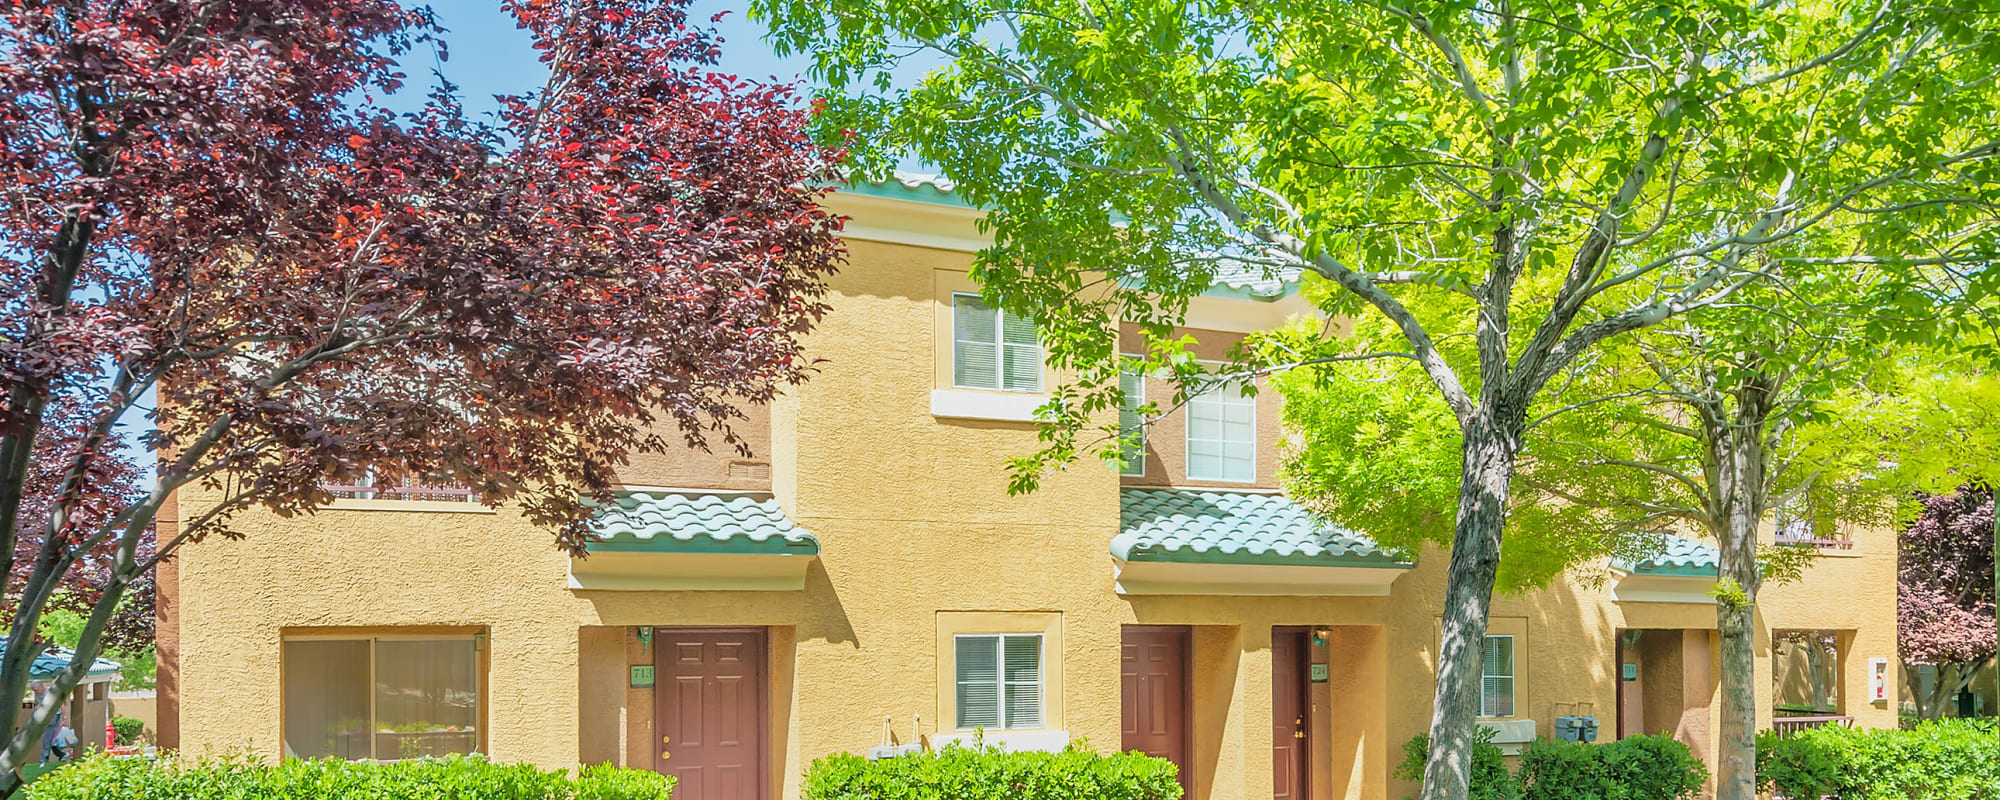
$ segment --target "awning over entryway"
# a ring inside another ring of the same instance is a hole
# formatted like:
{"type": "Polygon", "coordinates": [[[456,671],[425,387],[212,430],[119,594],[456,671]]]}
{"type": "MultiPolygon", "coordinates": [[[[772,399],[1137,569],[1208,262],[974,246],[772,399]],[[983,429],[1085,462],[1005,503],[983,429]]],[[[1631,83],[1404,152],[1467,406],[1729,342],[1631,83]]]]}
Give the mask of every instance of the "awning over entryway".
{"type": "Polygon", "coordinates": [[[591,519],[590,530],[597,538],[586,547],[588,557],[571,559],[570,582],[571,589],[645,591],[678,590],[797,590],[803,588],[807,567],[820,551],[818,540],[788,519],[773,497],[763,493],[654,490],[625,492],[591,519]]]}
{"type": "Polygon", "coordinates": [[[1719,553],[1713,545],[1697,540],[1670,535],[1664,537],[1658,552],[1636,560],[1622,560],[1613,563],[1612,570],[1616,580],[1612,589],[1613,600],[1624,602],[1710,603],[1709,589],[1715,584],[1719,573],[1719,553]]]}
{"type": "Polygon", "coordinates": [[[1386,595],[1394,580],[1413,566],[1360,533],[1324,523],[1305,508],[1278,493],[1197,489],[1127,489],[1121,493],[1121,531],[1110,544],[1120,594],[1330,595],[1386,595]]]}

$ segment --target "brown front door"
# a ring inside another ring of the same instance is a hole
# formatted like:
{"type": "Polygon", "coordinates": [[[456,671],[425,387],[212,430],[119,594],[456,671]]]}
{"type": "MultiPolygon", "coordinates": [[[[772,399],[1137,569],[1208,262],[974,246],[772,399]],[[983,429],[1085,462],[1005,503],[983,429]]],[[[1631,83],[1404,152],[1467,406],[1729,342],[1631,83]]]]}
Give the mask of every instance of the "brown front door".
{"type": "Polygon", "coordinates": [[[1309,800],[1309,746],[1307,735],[1309,728],[1307,677],[1307,661],[1310,652],[1306,629],[1276,628],[1273,632],[1272,654],[1273,668],[1273,708],[1272,712],[1274,780],[1274,800],[1309,800]]]}
{"type": "Polygon", "coordinates": [[[679,800],[765,800],[764,782],[765,704],[765,632],[760,629],[660,629],[655,632],[656,710],[661,741],[656,770],[679,779],[674,795],[679,800]]]}
{"type": "Polygon", "coordinates": [[[1122,752],[1139,751],[1151,756],[1167,759],[1177,765],[1184,792],[1191,789],[1188,753],[1188,679],[1189,630],[1184,627],[1127,626],[1123,629],[1121,664],[1122,705],[1122,752]]]}

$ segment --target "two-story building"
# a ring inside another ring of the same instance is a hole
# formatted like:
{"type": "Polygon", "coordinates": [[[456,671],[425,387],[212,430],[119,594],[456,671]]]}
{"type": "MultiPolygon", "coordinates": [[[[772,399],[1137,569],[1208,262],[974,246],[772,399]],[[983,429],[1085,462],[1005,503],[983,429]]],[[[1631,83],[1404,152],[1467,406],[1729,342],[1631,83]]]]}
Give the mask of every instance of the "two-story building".
{"type": "MultiPolygon", "coordinates": [[[[243,517],[247,541],[193,545],[161,572],[161,739],[190,753],[244,748],[273,757],[396,758],[469,751],[551,767],[608,762],[678,774],[685,800],[795,799],[804,767],[826,753],[980,738],[1009,748],[1139,749],[1175,760],[1194,800],[1387,800],[1408,790],[1389,776],[1405,741],[1427,729],[1446,558],[1399,561],[1361,534],[1320,523],[1278,491],[1279,396],[1222,392],[1191,401],[1148,427],[1143,455],[1123,475],[1090,463],[1053,475],[1037,493],[1008,496],[1004,458],[1037,447],[1032,412],[1054,385],[1030,323],[981,304],[966,272],[983,241],[971,210],[941,180],[906,175],[833,197],[849,224],[850,264],[832,281],[831,312],[808,341],[824,370],[743,425],[756,457],[696,453],[638,459],[622,477],[629,491],[596,520],[601,541],[574,561],[510,509],[487,509],[447,493],[360,488],[309,518],[243,517]]],[[[1555,733],[1558,717],[1596,717],[1603,737],[1670,732],[1712,758],[1717,704],[1713,549],[1680,540],[1659,558],[1619,569],[1608,586],[1576,581],[1494,601],[1480,713],[1506,746],[1555,733]]],[[[1757,665],[1769,712],[1894,726],[1894,537],[1856,530],[1798,583],[1764,593],[1757,665]]],[[[1241,336],[1314,311],[1281,282],[1242,280],[1194,301],[1186,331],[1216,358],[1241,336]]],[[[1145,380],[1144,393],[1164,398],[1167,385],[1145,380]]]]}

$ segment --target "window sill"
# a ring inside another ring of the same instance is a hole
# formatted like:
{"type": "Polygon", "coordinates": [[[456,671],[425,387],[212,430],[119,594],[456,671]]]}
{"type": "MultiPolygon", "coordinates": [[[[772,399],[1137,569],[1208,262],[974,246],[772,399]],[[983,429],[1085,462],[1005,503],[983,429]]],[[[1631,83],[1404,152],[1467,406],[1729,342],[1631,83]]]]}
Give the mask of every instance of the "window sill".
{"type": "Polygon", "coordinates": [[[935,389],[931,391],[930,405],[931,415],[940,418],[973,419],[1018,422],[1036,422],[1035,411],[1049,400],[1045,394],[995,392],[950,389],[935,389]]]}
{"type": "Polygon", "coordinates": [[[990,730],[981,732],[968,731],[931,733],[928,737],[932,750],[937,751],[953,744],[972,749],[976,741],[1004,752],[1060,752],[1070,744],[1071,738],[1069,732],[1062,730],[990,730]]]}
{"type": "Polygon", "coordinates": [[[319,507],[317,511],[376,511],[438,513],[493,514],[498,510],[479,503],[447,501],[390,500],[347,499],[343,498],[319,507]]]}

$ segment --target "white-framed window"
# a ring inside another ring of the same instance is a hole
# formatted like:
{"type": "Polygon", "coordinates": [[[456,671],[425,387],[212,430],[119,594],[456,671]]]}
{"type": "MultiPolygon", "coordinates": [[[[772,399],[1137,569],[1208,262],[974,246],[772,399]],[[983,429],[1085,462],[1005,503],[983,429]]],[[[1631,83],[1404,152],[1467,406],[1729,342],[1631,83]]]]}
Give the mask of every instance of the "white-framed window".
{"type": "Polygon", "coordinates": [[[953,383],[954,387],[1024,392],[1041,392],[1041,352],[1033,320],[990,306],[975,294],[953,293],[953,383]]]}
{"type": "Polygon", "coordinates": [[[1122,398],[1119,417],[1121,444],[1121,475],[1140,477],[1145,475],[1145,419],[1138,410],[1145,405],[1145,382],[1143,373],[1137,371],[1133,364],[1120,372],[1120,387],[1122,398]]]}
{"type": "Polygon", "coordinates": [[[1496,718],[1510,718],[1515,716],[1515,698],[1514,637],[1510,635],[1489,635],[1484,638],[1482,649],[1481,717],[1496,718]]]}
{"type": "Polygon", "coordinates": [[[284,753],[287,757],[397,760],[477,752],[479,745],[482,664],[479,635],[411,635],[370,637],[304,636],[285,638],[282,647],[284,753]]]}
{"type": "Polygon", "coordinates": [[[1016,634],[982,635],[963,634],[955,636],[956,728],[962,731],[1042,728],[1044,722],[1043,634],[1016,634]]]}
{"type": "Polygon", "coordinates": [[[1187,475],[1190,480],[1199,480],[1251,483],[1256,481],[1256,417],[1254,397],[1246,394],[1243,383],[1233,382],[1209,390],[1190,399],[1187,405],[1187,475]]]}

